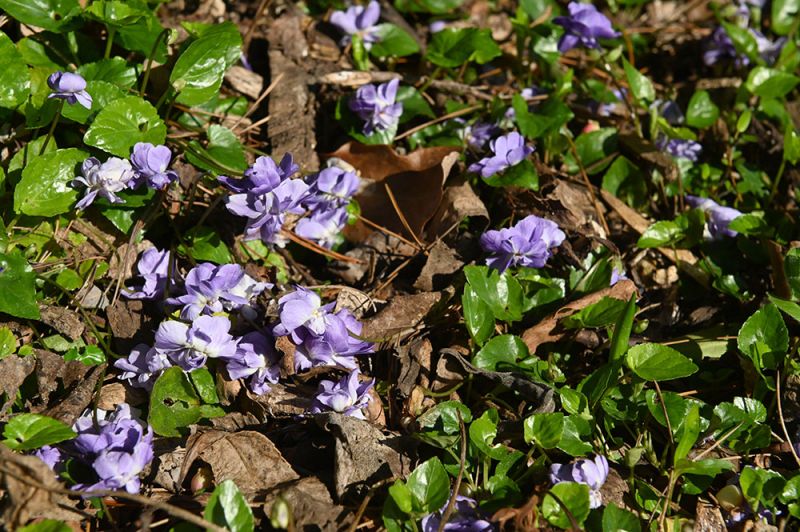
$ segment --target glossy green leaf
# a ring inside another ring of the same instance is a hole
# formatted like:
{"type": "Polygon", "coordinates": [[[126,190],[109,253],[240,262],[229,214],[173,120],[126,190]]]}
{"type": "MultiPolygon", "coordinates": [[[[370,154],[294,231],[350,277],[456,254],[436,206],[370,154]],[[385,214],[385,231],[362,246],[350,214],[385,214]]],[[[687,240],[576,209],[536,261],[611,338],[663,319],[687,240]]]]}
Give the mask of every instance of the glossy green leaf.
{"type": "Polygon", "coordinates": [[[469,61],[474,61],[480,64],[484,64],[501,55],[501,50],[491,37],[490,29],[465,28],[459,29],[447,28],[433,35],[427,49],[426,58],[435,65],[443,67],[459,67],[469,61]]]}
{"type": "Polygon", "coordinates": [[[763,63],[763,59],[760,57],[758,43],[750,30],[728,22],[722,21],[721,23],[727,34],[730,38],[737,52],[745,56],[752,61],[756,63],[763,63]]]}
{"type": "Polygon", "coordinates": [[[463,269],[469,283],[476,295],[488,305],[495,318],[505,321],[517,321],[522,318],[523,296],[522,289],[518,281],[507,271],[500,274],[497,270],[483,266],[468,266],[463,269]]]}
{"type": "Polygon", "coordinates": [[[634,293],[627,303],[624,312],[620,314],[615,326],[614,331],[611,338],[609,356],[609,361],[615,361],[623,358],[627,351],[636,312],[636,296],[634,293]]]}
{"type": "Polygon", "coordinates": [[[774,32],[779,35],[787,35],[797,24],[800,17],[800,0],[773,0],[771,4],[771,27],[774,32]]]}
{"type": "Polygon", "coordinates": [[[538,190],[539,186],[539,181],[538,174],[532,162],[528,159],[523,159],[522,161],[498,174],[485,178],[484,182],[491,186],[496,187],[514,186],[532,190],[538,190]]]}
{"type": "MultiPolygon", "coordinates": [[[[111,83],[123,89],[127,89],[133,87],[137,80],[138,76],[138,70],[137,66],[131,65],[124,59],[120,57],[114,57],[82,65],[78,69],[78,73],[82,75],[87,81],[102,81],[111,83]]],[[[93,97],[96,96],[90,91],[93,97]]]]}
{"type": "Polygon", "coordinates": [[[602,528],[603,532],[642,532],[641,523],[634,513],[618,507],[615,503],[609,502],[605,507],[603,511],[602,522],[602,528]]]}
{"type": "Polygon", "coordinates": [[[626,60],[622,59],[626,76],[632,93],[635,99],[641,102],[651,102],[655,100],[655,90],[651,81],[648,77],[641,73],[626,60]]]}
{"type": "Polygon", "coordinates": [[[562,482],[554,485],[544,497],[542,504],[542,514],[548,522],[557,527],[564,529],[573,529],[573,521],[568,517],[567,510],[572,517],[576,525],[580,526],[587,519],[590,509],[589,486],[573,482],[562,482]],[[559,499],[561,503],[557,502],[555,496],[559,499]],[[567,511],[560,505],[563,504],[567,511]]]}
{"type": "Polygon", "coordinates": [[[715,105],[707,91],[702,90],[694,93],[691,98],[687,108],[686,119],[687,124],[693,127],[700,128],[708,127],[714,124],[719,116],[719,108],[715,105]]]}
{"type": "Polygon", "coordinates": [[[60,521],[52,519],[44,519],[17,529],[17,532],[72,532],[73,530],[70,526],[60,521]]]}
{"type": "Polygon", "coordinates": [[[228,479],[221,482],[214,490],[209,498],[203,515],[206,520],[234,532],[253,532],[255,523],[253,513],[246,499],[232,480],[228,479]]]}
{"type": "Polygon", "coordinates": [[[616,323],[624,313],[628,305],[628,301],[613,298],[606,296],[595,303],[591,304],[572,315],[562,320],[564,326],[571,329],[578,328],[595,328],[607,326],[616,323]]]}
{"type": "Polygon", "coordinates": [[[186,240],[188,247],[182,244],[177,248],[180,253],[189,255],[196,261],[209,261],[218,264],[225,264],[229,263],[233,260],[227,246],[221,239],[218,233],[211,228],[205,226],[201,226],[192,229],[186,235],[186,240]]]}
{"type": "Polygon", "coordinates": [[[427,514],[439,510],[448,500],[450,493],[450,478],[440,460],[434,457],[416,467],[407,480],[406,484],[414,499],[414,510],[421,514],[427,514]]]}
{"type": "Polygon", "coordinates": [[[44,415],[25,413],[12,417],[4,427],[3,434],[4,439],[2,443],[13,450],[20,451],[28,451],[37,449],[46,445],[51,445],[74,438],[76,434],[71,428],[62,422],[44,415]]]}
{"type": "Polygon", "coordinates": [[[626,356],[626,362],[628,366],[636,375],[645,380],[664,381],[688,376],[697,372],[698,368],[691,360],[671,347],[653,343],[645,343],[631,347],[626,356]]]}
{"type": "Polygon", "coordinates": [[[81,105],[68,105],[63,108],[62,112],[62,116],[66,118],[82,124],[88,123],[92,117],[108,106],[111,102],[126,96],[126,92],[116,85],[105,81],[97,81],[93,80],[87,82],[87,91],[92,97],[92,104],[91,109],[87,109],[81,105]]]}
{"type": "Polygon", "coordinates": [[[93,345],[89,345],[83,348],[71,347],[64,355],[64,361],[70,361],[75,360],[80,362],[87,366],[96,366],[107,362],[107,360],[104,352],[100,347],[93,345]]]}
{"type": "Polygon", "coordinates": [[[779,368],[788,351],[789,345],[789,337],[788,330],[778,309],[773,303],[768,303],[748,318],[739,330],[737,344],[740,351],[752,360],[758,370],[779,368]]]}
{"type": "Polygon", "coordinates": [[[191,381],[180,367],[171,367],[164,371],[159,377],[154,386],[151,394],[148,421],[158,435],[170,437],[179,437],[189,425],[193,424],[204,418],[218,417],[225,414],[224,410],[217,406],[203,404],[191,381]]]}
{"type": "Polygon", "coordinates": [[[95,147],[122,158],[128,158],[131,149],[137,142],[147,142],[157,145],[164,143],[166,136],[166,126],[152,105],[140,97],[136,96],[128,96],[113,101],[98,113],[84,136],[84,142],[88,145],[95,147]]]}
{"type": "Polygon", "coordinates": [[[15,212],[32,216],[52,216],[70,211],[79,193],[70,185],[80,164],[88,157],[87,152],[74,148],[67,148],[37,156],[31,157],[22,172],[22,177],[14,192],[14,208],[15,212]]]}
{"type": "Polygon", "coordinates": [[[554,448],[560,443],[563,434],[565,417],[562,412],[535,414],[525,419],[524,424],[524,438],[527,443],[534,443],[544,449],[549,449],[554,448]]]}
{"type": "Polygon", "coordinates": [[[506,335],[496,336],[487,342],[474,357],[473,362],[476,367],[491,370],[502,370],[504,366],[515,365],[517,361],[528,357],[529,353],[528,349],[524,342],[517,336],[508,334],[506,335]]]}
{"type": "Polygon", "coordinates": [[[213,124],[209,126],[207,134],[208,140],[207,146],[203,147],[198,141],[191,141],[188,145],[185,152],[188,161],[197,167],[222,174],[243,172],[248,167],[243,145],[234,133],[229,129],[221,125],[213,124]]]}
{"type": "Polygon", "coordinates": [[[57,32],[68,29],[72,18],[80,12],[80,6],[78,0],[0,0],[0,8],[13,18],[25,24],[42,28],[50,31],[57,32]]]}
{"type": "Polygon", "coordinates": [[[126,26],[134,24],[147,15],[147,11],[143,9],[138,8],[130,3],[119,0],[94,0],[84,12],[90,18],[94,19],[104,24],[108,27],[116,29],[126,26]]]}
{"type": "Polygon", "coordinates": [[[434,14],[450,14],[463,4],[464,0],[395,0],[394,4],[397,9],[403,12],[423,13],[434,14]]]}
{"type": "Polygon", "coordinates": [[[685,233],[683,229],[675,221],[658,221],[648,227],[638,240],[637,245],[640,249],[665,246],[679,242],[684,237],[685,233]]]}
{"type": "Polygon", "coordinates": [[[494,333],[495,320],[489,305],[479,297],[473,287],[468,284],[464,288],[464,292],[462,296],[462,305],[465,324],[470,335],[478,345],[482,345],[494,333]]]}
{"type": "Polygon", "coordinates": [[[10,38],[4,33],[0,31],[0,107],[7,108],[14,108],[25,102],[30,91],[30,72],[22,56],[10,38]]]}
{"type": "Polygon", "coordinates": [[[395,25],[390,23],[384,23],[374,27],[378,38],[377,42],[373,43],[369,51],[374,57],[390,57],[388,56],[400,57],[410,55],[420,51],[419,45],[412,36],[402,29],[395,25]]]}
{"type": "Polygon", "coordinates": [[[780,98],[784,96],[794,89],[800,81],[800,77],[776,69],[760,66],[756,66],[749,74],[745,83],[745,87],[753,94],[766,98],[780,98]]]}
{"type": "Polygon", "coordinates": [[[10,315],[22,318],[39,319],[39,308],[37,303],[35,286],[36,274],[18,250],[14,250],[6,254],[0,253],[0,311],[10,315]]]}

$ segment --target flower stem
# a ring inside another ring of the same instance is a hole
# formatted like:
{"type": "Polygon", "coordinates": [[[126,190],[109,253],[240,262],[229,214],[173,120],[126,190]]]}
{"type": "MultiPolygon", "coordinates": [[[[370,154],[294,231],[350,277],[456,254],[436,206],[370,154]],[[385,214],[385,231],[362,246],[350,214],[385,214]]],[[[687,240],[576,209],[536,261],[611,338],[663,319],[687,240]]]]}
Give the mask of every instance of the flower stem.
{"type": "Polygon", "coordinates": [[[155,41],[152,48],[147,60],[147,64],[144,75],[142,83],[140,90],[140,96],[144,97],[145,90],[148,83],[153,62],[157,50],[162,38],[168,35],[170,31],[169,29],[164,29],[159,35],[155,41]]]}
{"type": "Polygon", "coordinates": [[[113,42],[116,31],[116,29],[112,28],[108,28],[108,33],[106,42],[106,46],[104,54],[104,59],[110,58],[112,46],[113,46],[113,42]]]}
{"type": "Polygon", "coordinates": [[[45,151],[51,138],[53,135],[61,116],[64,104],[64,100],[60,98],[58,108],[44,142],[40,150],[39,155],[42,155],[45,151]]]}

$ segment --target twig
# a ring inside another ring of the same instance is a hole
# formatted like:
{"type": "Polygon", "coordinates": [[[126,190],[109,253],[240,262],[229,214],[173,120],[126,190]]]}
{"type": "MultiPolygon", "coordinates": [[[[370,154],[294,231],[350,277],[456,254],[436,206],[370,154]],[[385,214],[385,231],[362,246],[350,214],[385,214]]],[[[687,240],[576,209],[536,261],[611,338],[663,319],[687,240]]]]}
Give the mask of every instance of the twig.
{"type": "Polygon", "coordinates": [[[778,369],[776,376],[776,391],[777,405],[780,423],[785,437],[796,463],[800,466],[800,457],[795,449],[788,432],[785,422],[782,410],[781,389],[781,375],[778,369]]]}
{"type": "Polygon", "coordinates": [[[254,31],[258,24],[258,20],[266,8],[269,4],[271,0],[261,0],[256,10],[252,20],[252,23],[249,27],[242,41],[242,48],[243,53],[246,53],[249,47],[250,42],[252,38],[254,31]]]}
{"type": "Polygon", "coordinates": [[[443,532],[451,516],[454,511],[465,469],[467,445],[466,431],[465,426],[460,413],[460,410],[456,409],[456,413],[459,424],[461,438],[460,451],[460,464],[459,471],[455,480],[450,498],[445,510],[442,514],[438,529],[438,532],[443,532]]]}
{"type": "Polygon", "coordinates": [[[410,129],[395,137],[395,140],[401,140],[419,131],[428,127],[450,119],[470,113],[483,107],[483,105],[475,105],[458,110],[452,112],[410,129]]]}
{"type": "Polygon", "coordinates": [[[589,192],[595,211],[607,236],[611,234],[609,227],[600,207],[600,205],[588,176],[578,153],[574,141],[567,135],[566,138],[569,143],[571,151],[577,164],[581,175],[589,192]]]}
{"type": "Polygon", "coordinates": [[[335,252],[319,245],[290,231],[285,230],[281,232],[292,241],[300,245],[318,253],[340,261],[358,264],[363,264],[364,261],[335,252]]]}
{"type": "Polygon", "coordinates": [[[244,119],[254,112],[257,107],[272,91],[282,79],[284,77],[284,73],[280,72],[270,84],[262,93],[258,98],[248,109],[230,128],[233,132],[237,128],[244,119]]]}
{"type": "Polygon", "coordinates": [[[147,506],[159,509],[177,518],[182,519],[199,527],[217,532],[228,532],[226,529],[208,521],[184,509],[168,503],[154,500],[138,494],[132,494],[124,491],[102,490],[86,491],[52,487],[26,477],[19,475],[0,464],[0,469],[3,473],[35,488],[74,497],[114,497],[129,500],[147,506]]]}
{"type": "Polygon", "coordinates": [[[666,425],[668,429],[670,443],[674,446],[673,431],[672,432],[671,422],[669,418],[667,409],[660,388],[657,381],[653,381],[654,383],[656,392],[660,402],[665,419],[666,425]]]}
{"type": "Polygon", "coordinates": [[[412,237],[416,243],[419,249],[423,249],[425,247],[416,235],[399,206],[393,193],[388,183],[384,183],[384,186],[391,203],[400,220],[404,227],[409,233],[412,237]]]}

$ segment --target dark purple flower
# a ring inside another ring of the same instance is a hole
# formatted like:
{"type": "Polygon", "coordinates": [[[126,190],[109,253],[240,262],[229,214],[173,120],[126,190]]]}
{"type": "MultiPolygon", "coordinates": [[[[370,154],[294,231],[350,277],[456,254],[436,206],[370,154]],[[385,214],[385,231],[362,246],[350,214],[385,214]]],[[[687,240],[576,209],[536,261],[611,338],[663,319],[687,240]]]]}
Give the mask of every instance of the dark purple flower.
{"type": "Polygon", "coordinates": [[[515,131],[506,135],[498,137],[489,143],[493,153],[492,157],[486,157],[477,162],[470,165],[468,171],[478,173],[484,178],[488,178],[518,164],[534,151],[533,147],[526,145],[524,137],[515,131]]]}
{"type": "Polygon", "coordinates": [[[613,30],[610,20],[596,9],[595,5],[575,2],[570,2],[568,6],[569,16],[554,17],[553,22],[564,27],[565,31],[559,42],[558,49],[563,53],[580,45],[584,47],[596,49],[600,47],[597,39],[613,39],[621,35],[613,30]]]}
{"type": "Polygon", "coordinates": [[[48,85],[53,92],[48,95],[48,98],[53,98],[64,99],[70,104],[78,103],[88,109],[92,108],[92,97],[86,90],[86,81],[80,74],[58,71],[50,75],[47,81],[48,85]]]}
{"type": "Polygon", "coordinates": [[[733,208],[721,206],[712,200],[691,195],[687,195],[686,200],[692,207],[701,209],[708,214],[708,218],[707,227],[709,232],[708,237],[713,240],[719,240],[724,237],[734,237],[739,233],[728,228],[729,224],[736,218],[743,213],[733,208]]]}
{"type": "Polygon", "coordinates": [[[168,169],[172,156],[170,149],[163,145],[155,146],[150,143],[139,142],[134,145],[130,159],[136,175],[131,186],[135,188],[146,183],[148,187],[157,190],[163,189],[179,178],[174,171],[168,169]]]}
{"type": "Polygon", "coordinates": [[[302,215],[305,211],[301,205],[306,196],[309,186],[299,179],[286,179],[272,190],[260,195],[246,193],[236,194],[229,197],[226,206],[228,210],[234,214],[248,218],[245,230],[245,240],[251,240],[260,238],[265,244],[271,244],[281,247],[285,246],[287,239],[282,233],[287,214],[302,215]]]}
{"type": "Polygon", "coordinates": [[[245,171],[243,179],[236,179],[224,176],[218,178],[228,189],[235,193],[247,193],[255,195],[260,195],[272,191],[281,183],[287,180],[300,169],[294,162],[291,153],[286,153],[278,166],[270,157],[261,156],[257,158],[254,164],[245,171]]]}
{"type": "Polygon", "coordinates": [[[272,339],[260,332],[256,331],[247,334],[239,339],[235,353],[232,358],[226,360],[226,366],[230,379],[248,378],[247,385],[252,392],[260,395],[266,393],[270,390],[268,383],[277,383],[280,376],[280,370],[278,364],[279,357],[272,344],[272,339]]]}
{"type": "Polygon", "coordinates": [[[368,50],[371,44],[379,40],[379,36],[375,27],[380,17],[380,5],[376,0],[372,0],[365,6],[356,5],[350,7],[345,11],[335,11],[330,18],[330,22],[347,35],[342,40],[342,44],[347,44],[350,40],[352,35],[359,34],[368,50]]]}
{"type": "Polygon", "coordinates": [[[597,508],[602,505],[602,497],[600,490],[605,482],[609,473],[609,468],[607,459],[603,456],[597,455],[594,460],[582,459],[570,464],[553,464],[550,469],[550,480],[554,485],[563,482],[574,482],[587,485],[590,490],[590,506],[592,509],[597,508]]]}
{"type": "Polygon", "coordinates": [[[651,106],[652,107],[658,110],[658,112],[670,125],[675,126],[682,124],[685,119],[684,115],[678,104],[672,100],[655,100],[651,106]]]}
{"type": "Polygon", "coordinates": [[[343,208],[336,208],[312,213],[310,217],[306,217],[299,220],[295,228],[295,232],[297,235],[312,241],[323,247],[330,249],[336,244],[339,239],[342,229],[346,226],[348,219],[347,211],[343,208]]]}
{"type": "MultiPolygon", "coordinates": [[[[737,51],[733,42],[723,26],[719,26],[715,30],[706,45],[706,49],[703,55],[703,61],[709,67],[723,61],[734,61],[734,65],[739,68],[749,65],[750,59],[737,51]]],[[[782,48],[786,42],[786,38],[780,38],[773,42],[758,31],[747,28],[756,42],[759,55],[770,65],[776,61],[780,54],[782,48]]]]}
{"type": "Polygon", "coordinates": [[[227,317],[221,316],[200,316],[189,325],[182,322],[171,320],[165,321],[160,324],[155,336],[155,343],[154,347],[159,354],[168,356],[170,360],[186,371],[191,371],[204,366],[208,357],[226,360],[234,357],[236,352],[236,341],[229,333],[231,324],[227,317]]]}
{"type": "Polygon", "coordinates": [[[539,268],[543,267],[551,255],[550,249],[558,246],[565,240],[565,235],[554,222],[531,215],[518,222],[514,227],[487,231],[480,238],[481,247],[491,255],[487,260],[487,265],[498,270],[502,273],[509,267],[520,266],[539,268]]]}
{"type": "Polygon", "coordinates": [[[483,150],[490,141],[501,133],[501,129],[493,123],[478,121],[470,125],[464,127],[462,134],[468,145],[475,150],[483,150]]]}
{"type": "Polygon", "coordinates": [[[322,336],[325,332],[334,304],[322,305],[321,298],[311,290],[298,286],[294,291],[281,297],[278,301],[279,322],[273,329],[273,333],[277,336],[283,336],[290,335],[295,343],[299,345],[303,340],[302,333],[308,333],[314,336],[322,336]]]}
{"type": "Polygon", "coordinates": [[[702,152],[702,145],[695,141],[683,139],[671,139],[667,140],[664,136],[655,144],[661,149],[665,151],[674,157],[687,159],[693,162],[697,162],[702,152]]]}
{"type": "Polygon", "coordinates": [[[76,205],[77,210],[83,210],[95,200],[98,195],[112,203],[124,203],[123,199],[117,196],[116,193],[128,188],[128,184],[134,176],[133,169],[128,161],[113,156],[103,163],[91,156],[82,163],[82,175],[74,179],[71,184],[74,188],[80,185],[87,187],[84,196],[76,205]]]}
{"type": "Polygon", "coordinates": [[[321,381],[313,403],[308,413],[318,413],[331,411],[361,419],[365,419],[362,409],[366,407],[370,401],[369,391],[374,385],[374,379],[363,383],[359,382],[359,371],[355,370],[337,382],[325,380],[321,381]]]}
{"type": "Polygon", "coordinates": [[[122,358],[118,359],[114,362],[114,366],[123,371],[118,377],[122,380],[126,380],[131,386],[151,391],[156,380],[163,370],[173,366],[166,354],[160,352],[144,344],[139,344],[132,349],[130,355],[126,358],[122,358]]]}
{"type": "MultiPolygon", "coordinates": [[[[166,292],[168,280],[170,273],[170,257],[171,255],[169,250],[162,251],[156,248],[150,248],[144,251],[137,264],[137,270],[140,276],[144,280],[144,284],[131,291],[123,289],[122,294],[129,299],[147,299],[149,300],[161,298],[166,292]]],[[[177,276],[173,260],[172,269],[172,274],[174,280],[177,276]]]]}
{"type": "Polygon", "coordinates": [[[327,209],[346,206],[358,191],[361,184],[360,178],[353,172],[345,170],[336,166],[331,166],[307,177],[306,182],[309,186],[308,193],[302,203],[310,209],[327,209]]]}
{"type": "MultiPolygon", "coordinates": [[[[461,495],[457,495],[454,510],[448,521],[443,528],[444,531],[451,532],[486,532],[496,529],[492,523],[481,516],[478,510],[476,501],[468,497],[461,495]]],[[[422,527],[422,532],[437,532],[440,526],[442,517],[449,501],[439,510],[430,514],[422,519],[421,523],[422,527]]]]}
{"type": "Polygon", "coordinates": [[[365,121],[363,132],[368,136],[376,131],[383,131],[395,127],[398,123],[403,111],[403,104],[396,101],[397,92],[399,87],[399,79],[395,78],[388,82],[378,85],[369,84],[361,86],[350,100],[349,106],[352,111],[365,121]]]}

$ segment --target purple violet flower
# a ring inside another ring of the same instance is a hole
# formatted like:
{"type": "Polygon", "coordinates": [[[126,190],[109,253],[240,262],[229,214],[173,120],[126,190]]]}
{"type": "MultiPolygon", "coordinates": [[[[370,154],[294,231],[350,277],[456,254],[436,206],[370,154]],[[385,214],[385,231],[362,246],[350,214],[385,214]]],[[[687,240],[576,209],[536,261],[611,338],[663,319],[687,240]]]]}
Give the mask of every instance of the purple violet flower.
{"type": "Polygon", "coordinates": [[[353,35],[360,35],[368,51],[372,43],[379,41],[380,37],[377,31],[376,25],[380,17],[380,5],[376,0],[372,0],[365,6],[356,5],[350,7],[345,11],[335,11],[330,18],[330,22],[347,35],[342,39],[341,44],[345,45],[350,42],[353,35]]]}
{"type": "Polygon", "coordinates": [[[492,123],[478,121],[471,125],[466,126],[463,131],[463,135],[470,147],[476,150],[483,150],[489,142],[503,131],[496,125],[492,123]]]}
{"type": "MultiPolygon", "coordinates": [[[[137,271],[145,283],[132,291],[123,288],[122,294],[129,299],[141,299],[152,300],[161,298],[166,292],[170,267],[170,250],[162,251],[156,248],[150,248],[144,251],[137,264],[137,271]]],[[[173,260],[172,269],[173,280],[177,277],[173,260]]]]}
{"type": "Polygon", "coordinates": [[[84,196],[76,205],[77,210],[82,210],[89,206],[95,200],[98,195],[112,203],[124,203],[123,199],[117,196],[116,193],[128,188],[128,184],[134,176],[133,169],[128,161],[113,156],[103,163],[92,156],[83,162],[81,169],[82,175],[74,179],[71,184],[74,188],[80,185],[87,187],[84,196]]]}
{"type": "Polygon", "coordinates": [[[702,153],[702,145],[695,141],[683,139],[671,139],[667,140],[665,136],[656,141],[656,146],[665,151],[672,156],[676,158],[684,158],[696,163],[702,153]]]}
{"type": "Polygon", "coordinates": [[[673,100],[655,100],[650,106],[658,110],[658,112],[666,121],[669,125],[676,126],[681,124],[685,121],[685,117],[679,105],[673,100]]]}
{"type": "Polygon", "coordinates": [[[502,172],[526,159],[528,155],[534,151],[533,147],[526,145],[524,137],[515,131],[513,131],[506,135],[498,137],[489,143],[493,153],[492,157],[486,157],[470,165],[467,171],[478,173],[485,179],[502,172]]]}
{"type": "Polygon", "coordinates": [[[135,174],[130,187],[136,188],[144,184],[155,190],[161,190],[178,179],[176,172],[168,169],[172,156],[170,149],[163,145],[155,146],[150,143],[139,142],[134,145],[131,157],[131,161],[135,174]]]}
{"type": "MultiPolygon", "coordinates": [[[[704,63],[708,66],[712,66],[723,61],[734,61],[734,65],[739,68],[749,65],[750,59],[737,51],[733,42],[723,26],[719,26],[715,30],[707,43],[703,58],[704,63]]],[[[773,42],[757,30],[747,28],[756,42],[759,55],[770,65],[774,64],[786,42],[786,38],[780,38],[773,42]]]]}
{"type": "Polygon", "coordinates": [[[48,77],[47,84],[53,92],[48,95],[48,98],[52,98],[65,99],[70,105],[78,103],[87,109],[91,109],[93,101],[91,95],[85,90],[87,85],[85,80],[80,74],[58,71],[52,74],[48,77]]]}
{"type": "Polygon", "coordinates": [[[173,305],[182,305],[181,318],[191,320],[203,314],[209,314],[240,309],[248,305],[252,299],[265,290],[272,287],[271,283],[258,282],[245,273],[243,268],[237,264],[216,265],[209,263],[202,263],[195,267],[187,274],[185,284],[186,294],[178,297],[167,299],[167,303],[173,305]]]}
{"type": "Polygon", "coordinates": [[[226,206],[228,210],[234,214],[248,218],[244,236],[245,240],[252,240],[260,238],[265,244],[271,244],[281,247],[285,246],[287,239],[282,233],[287,214],[301,215],[306,211],[300,206],[308,191],[308,185],[298,179],[286,179],[269,192],[259,195],[247,193],[235,194],[228,198],[226,206]]]}
{"type": "Polygon", "coordinates": [[[47,466],[57,474],[59,474],[63,469],[64,464],[67,458],[63,452],[57,447],[46,445],[34,452],[34,455],[41,459],[47,466]]]}
{"type": "Polygon", "coordinates": [[[374,348],[373,344],[358,338],[362,331],[363,325],[346,309],[342,309],[337,312],[328,314],[324,317],[325,325],[325,332],[321,335],[314,335],[307,331],[297,332],[302,341],[297,343],[297,349],[295,353],[295,370],[300,371],[305,370],[318,366],[337,366],[347,369],[357,369],[355,356],[372,352],[374,348]]]}
{"type": "Polygon", "coordinates": [[[301,218],[297,223],[295,229],[295,233],[299,236],[317,243],[322,247],[330,249],[337,243],[342,229],[346,226],[348,219],[347,211],[343,208],[335,208],[328,210],[313,212],[310,217],[301,218]]]}
{"type": "Polygon", "coordinates": [[[294,291],[281,297],[278,301],[279,322],[273,329],[273,333],[277,336],[283,336],[290,335],[297,345],[303,341],[303,333],[305,332],[314,336],[323,336],[331,316],[330,312],[336,304],[332,303],[323,306],[319,295],[306,288],[296,286],[294,291]]]}
{"type": "Polygon", "coordinates": [[[565,240],[565,235],[554,222],[531,215],[519,221],[514,227],[487,231],[480,237],[480,244],[483,249],[492,255],[487,259],[487,265],[502,272],[510,267],[519,266],[538,268],[543,267],[551,255],[550,249],[558,246],[565,240]]]}
{"type": "Polygon", "coordinates": [[[171,320],[165,321],[160,324],[155,336],[155,343],[154,347],[158,353],[168,356],[170,360],[186,371],[191,371],[204,366],[208,358],[217,358],[225,360],[235,357],[237,342],[229,333],[231,322],[225,316],[199,316],[189,325],[182,322],[171,320]]]}
{"type": "MultiPolygon", "coordinates": [[[[468,497],[461,495],[457,495],[454,511],[443,528],[444,531],[451,532],[486,532],[496,529],[492,523],[481,516],[478,510],[476,501],[468,497]]],[[[448,502],[439,510],[430,514],[422,519],[421,524],[422,528],[422,532],[438,532],[443,514],[449,502],[449,497],[448,502]]]]}
{"type": "Polygon", "coordinates": [[[399,79],[395,78],[386,83],[378,85],[368,84],[361,86],[350,100],[349,106],[352,111],[365,121],[364,134],[369,135],[376,131],[383,131],[395,127],[398,123],[403,111],[403,104],[396,101],[397,92],[399,87],[399,79]]]}
{"type": "Polygon", "coordinates": [[[368,391],[374,386],[375,379],[363,383],[359,382],[359,371],[355,370],[337,382],[325,380],[321,381],[313,403],[308,412],[313,414],[331,411],[361,419],[365,419],[362,409],[366,407],[371,399],[368,391]]]}
{"type": "Polygon", "coordinates": [[[304,205],[310,209],[345,207],[359,190],[361,183],[360,178],[354,173],[335,166],[331,166],[307,177],[306,182],[309,186],[308,193],[303,201],[304,205]]]}
{"type": "Polygon", "coordinates": [[[272,344],[272,340],[261,332],[255,331],[247,334],[239,339],[234,356],[226,361],[226,368],[231,379],[248,378],[247,385],[253,393],[261,395],[270,391],[269,383],[277,383],[280,376],[280,370],[278,364],[279,358],[272,344]]]}
{"type": "Polygon", "coordinates": [[[570,2],[568,6],[569,16],[554,17],[553,22],[564,27],[565,31],[559,42],[558,47],[559,52],[563,53],[578,46],[596,49],[600,47],[597,39],[612,39],[620,36],[619,32],[614,31],[610,21],[607,17],[598,11],[594,5],[575,2],[570,2]]]}
{"type": "Polygon", "coordinates": [[[739,233],[728,228],[729,224],[736,218],[743,213],[733,208],[722,206],[710,199],[690,195],[686,195],[686,202],[694,208],[699,208],[708,214],[707,230],[708,228],[708,238],[712,240],[719,240],[725,237],[734,237],[739,233]]]}
{"type": "Polygon", "coordinates": [[[254,164],[245,171],[242,179],[236,179],[224,176],[218,178],[228,189],[237,194],[246,193],[257,195],[265,194],[273,190],[281,183],[287,180],[300,169],[294,162],[291,153],[286,153],[278,165],[269,157],[262,156],[257,158],[254,164]]]}
{"type": "Polygon", "coordinates": [[[575,482],[589,486],[590,492],[590,507],[593,509],[602,506],[602,497],[600,490],[605,482],[609,473],[609,467],[607,459],[603,456],[597,455],[594,460],[585,459],[581,459],[571,464],[552,464],[550,470],[550,480],[554,485],[563,482],[575,482]]]}
{"type": "Polygon", "coordinates": [[[624,269],[616,265],[613,265],[609,286],[613,286],[614,285],[621,280],[627,280],[628,278],[624,269]]]}
{"type": "Polygon", "coordinates": [[[118,359],[114,362],[114,366],[123,371],[119,376],[119,380],[127,380],[128,384],[137,388],[142,388],[148,391],[152,390],[155,381],[164,369],[171,367],[172,365],[166,354],[144,344],[139,344],[132,349],[130,355],[126,358],[122,358],[118,359]]]}

